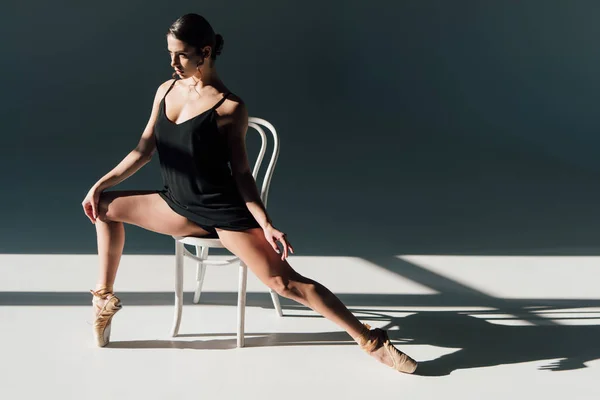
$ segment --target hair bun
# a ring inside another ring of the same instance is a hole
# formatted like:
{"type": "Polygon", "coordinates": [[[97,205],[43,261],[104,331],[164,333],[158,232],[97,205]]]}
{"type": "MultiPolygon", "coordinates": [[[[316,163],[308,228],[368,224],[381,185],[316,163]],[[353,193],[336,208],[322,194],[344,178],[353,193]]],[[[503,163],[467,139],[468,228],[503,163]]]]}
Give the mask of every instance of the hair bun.
{"type": "Polygon", "coordinates": [[[222,52],[224,41],[223,36],[220,34],[216,34],[215,37],[215,47],[214,51],[215,55],[220,55],[222,52]]]}

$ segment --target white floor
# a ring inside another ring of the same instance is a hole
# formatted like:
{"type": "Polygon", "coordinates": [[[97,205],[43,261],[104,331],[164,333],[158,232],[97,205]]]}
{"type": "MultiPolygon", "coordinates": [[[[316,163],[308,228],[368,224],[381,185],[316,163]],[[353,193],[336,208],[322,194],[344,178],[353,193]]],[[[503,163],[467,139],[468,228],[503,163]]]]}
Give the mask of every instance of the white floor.
{"type": "Polygon", "coordinates": [[[235,348],[237,267],[214,267],[208,270],[200,305],[192,304],[194,262],[185,261],[185,301],[180,338],[169,337],[173,308],[173,257],[124,255],[115,288],[125,305],[114,320],[110,346],[96,349],[92,344],[90,290],[94,286],[97,258],[91,255],[0,255],[0,398],[5,399],[285,399],[519,399],[600,399],[600,257],[498,257],[401,255],[368,259],[335,257],[290,257],[290,262],[297,271],[328,286],[364,322],[391,329],[390,336],[399,347],[421,363],[416,376],[397,373],[364,354],[338,326],[297,304],[282,298],[285,317],[277,318],[265,286],[249,273],[246,322],[246,348],[235,348]]]}

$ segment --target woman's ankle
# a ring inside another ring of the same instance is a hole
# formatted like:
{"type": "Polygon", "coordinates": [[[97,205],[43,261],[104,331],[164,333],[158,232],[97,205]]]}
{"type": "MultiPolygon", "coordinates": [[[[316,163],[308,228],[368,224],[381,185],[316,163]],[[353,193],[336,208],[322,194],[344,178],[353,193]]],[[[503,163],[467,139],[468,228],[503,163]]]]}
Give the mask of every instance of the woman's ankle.
{"type": "Polygon", "coordinates": [[[114,287],[113,289],[113,285],[108,285],[104,283],[97,283],[95,287],[95,291],[101,293],[113,293],[114,287]]]}
{"type": "Polygon", "coordinates": [[[360,346],[364,346],[370,339],[371,334],[370,333],[370,325],[366,324],[363,324],[363,327],[361,333],[357,336],[353,337],[353,338],[360,346]]]}

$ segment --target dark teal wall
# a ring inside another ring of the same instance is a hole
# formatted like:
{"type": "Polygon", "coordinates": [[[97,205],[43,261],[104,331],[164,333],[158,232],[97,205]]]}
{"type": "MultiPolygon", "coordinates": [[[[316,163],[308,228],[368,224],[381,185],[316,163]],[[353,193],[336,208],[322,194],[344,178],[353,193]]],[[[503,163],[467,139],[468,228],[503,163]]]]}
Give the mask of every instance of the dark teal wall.
{"type": "MultiPolygon", "coordinates": [[[[274,1],[154,2],[107,1],[92,6],[84,2],[13,2],[0,15],[2,42],[1,150],[2,194],[0,201],[0,253],[95,253],[95,231],[79,206],[91,184],[118,163],[136,143],[147,121],[155,89],[171,75],[164,34],[171,22],[188,11],[203,14],[226,40],[218,68],[227,85],[246,101],[251,115],[268,119],[279,129],[282,145],[280,161],[273,180],[269,208],[276,226],[287,232],[300,255],[433,253],[488,254],[553,253],[595,253],[600,195],[597,185],[600,168],[598,131],[600,6],[597,1],[303,1],[274,1]]],[[[171,253],[172,239],[129,226],[125,253],[171,253]]],[[[160,188],[157,159],[117,188],[160,188]]]]}

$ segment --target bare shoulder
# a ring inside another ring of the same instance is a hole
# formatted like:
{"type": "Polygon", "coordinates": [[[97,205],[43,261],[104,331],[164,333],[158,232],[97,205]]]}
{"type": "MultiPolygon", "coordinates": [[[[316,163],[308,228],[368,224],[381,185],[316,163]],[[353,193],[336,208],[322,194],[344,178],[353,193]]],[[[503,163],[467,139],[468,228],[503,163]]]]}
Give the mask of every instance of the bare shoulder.
{"type": "Polygon", "coordinates": [[[218,116],[224,119],[230,120],[237,120],[243,122],[246,120],[248,115],[246,106],[243,99],[232,93],[227,96],[227,98],[217,109],[218,116]]]}
{"type": "Polygon", "coordinates": [[[170,79],[160,84],[158,88],[157,87],[156,96],[158,98],[162,98],[166,93],[169,88],[173,83],[176,80],[174,79],[170,79]]]}

